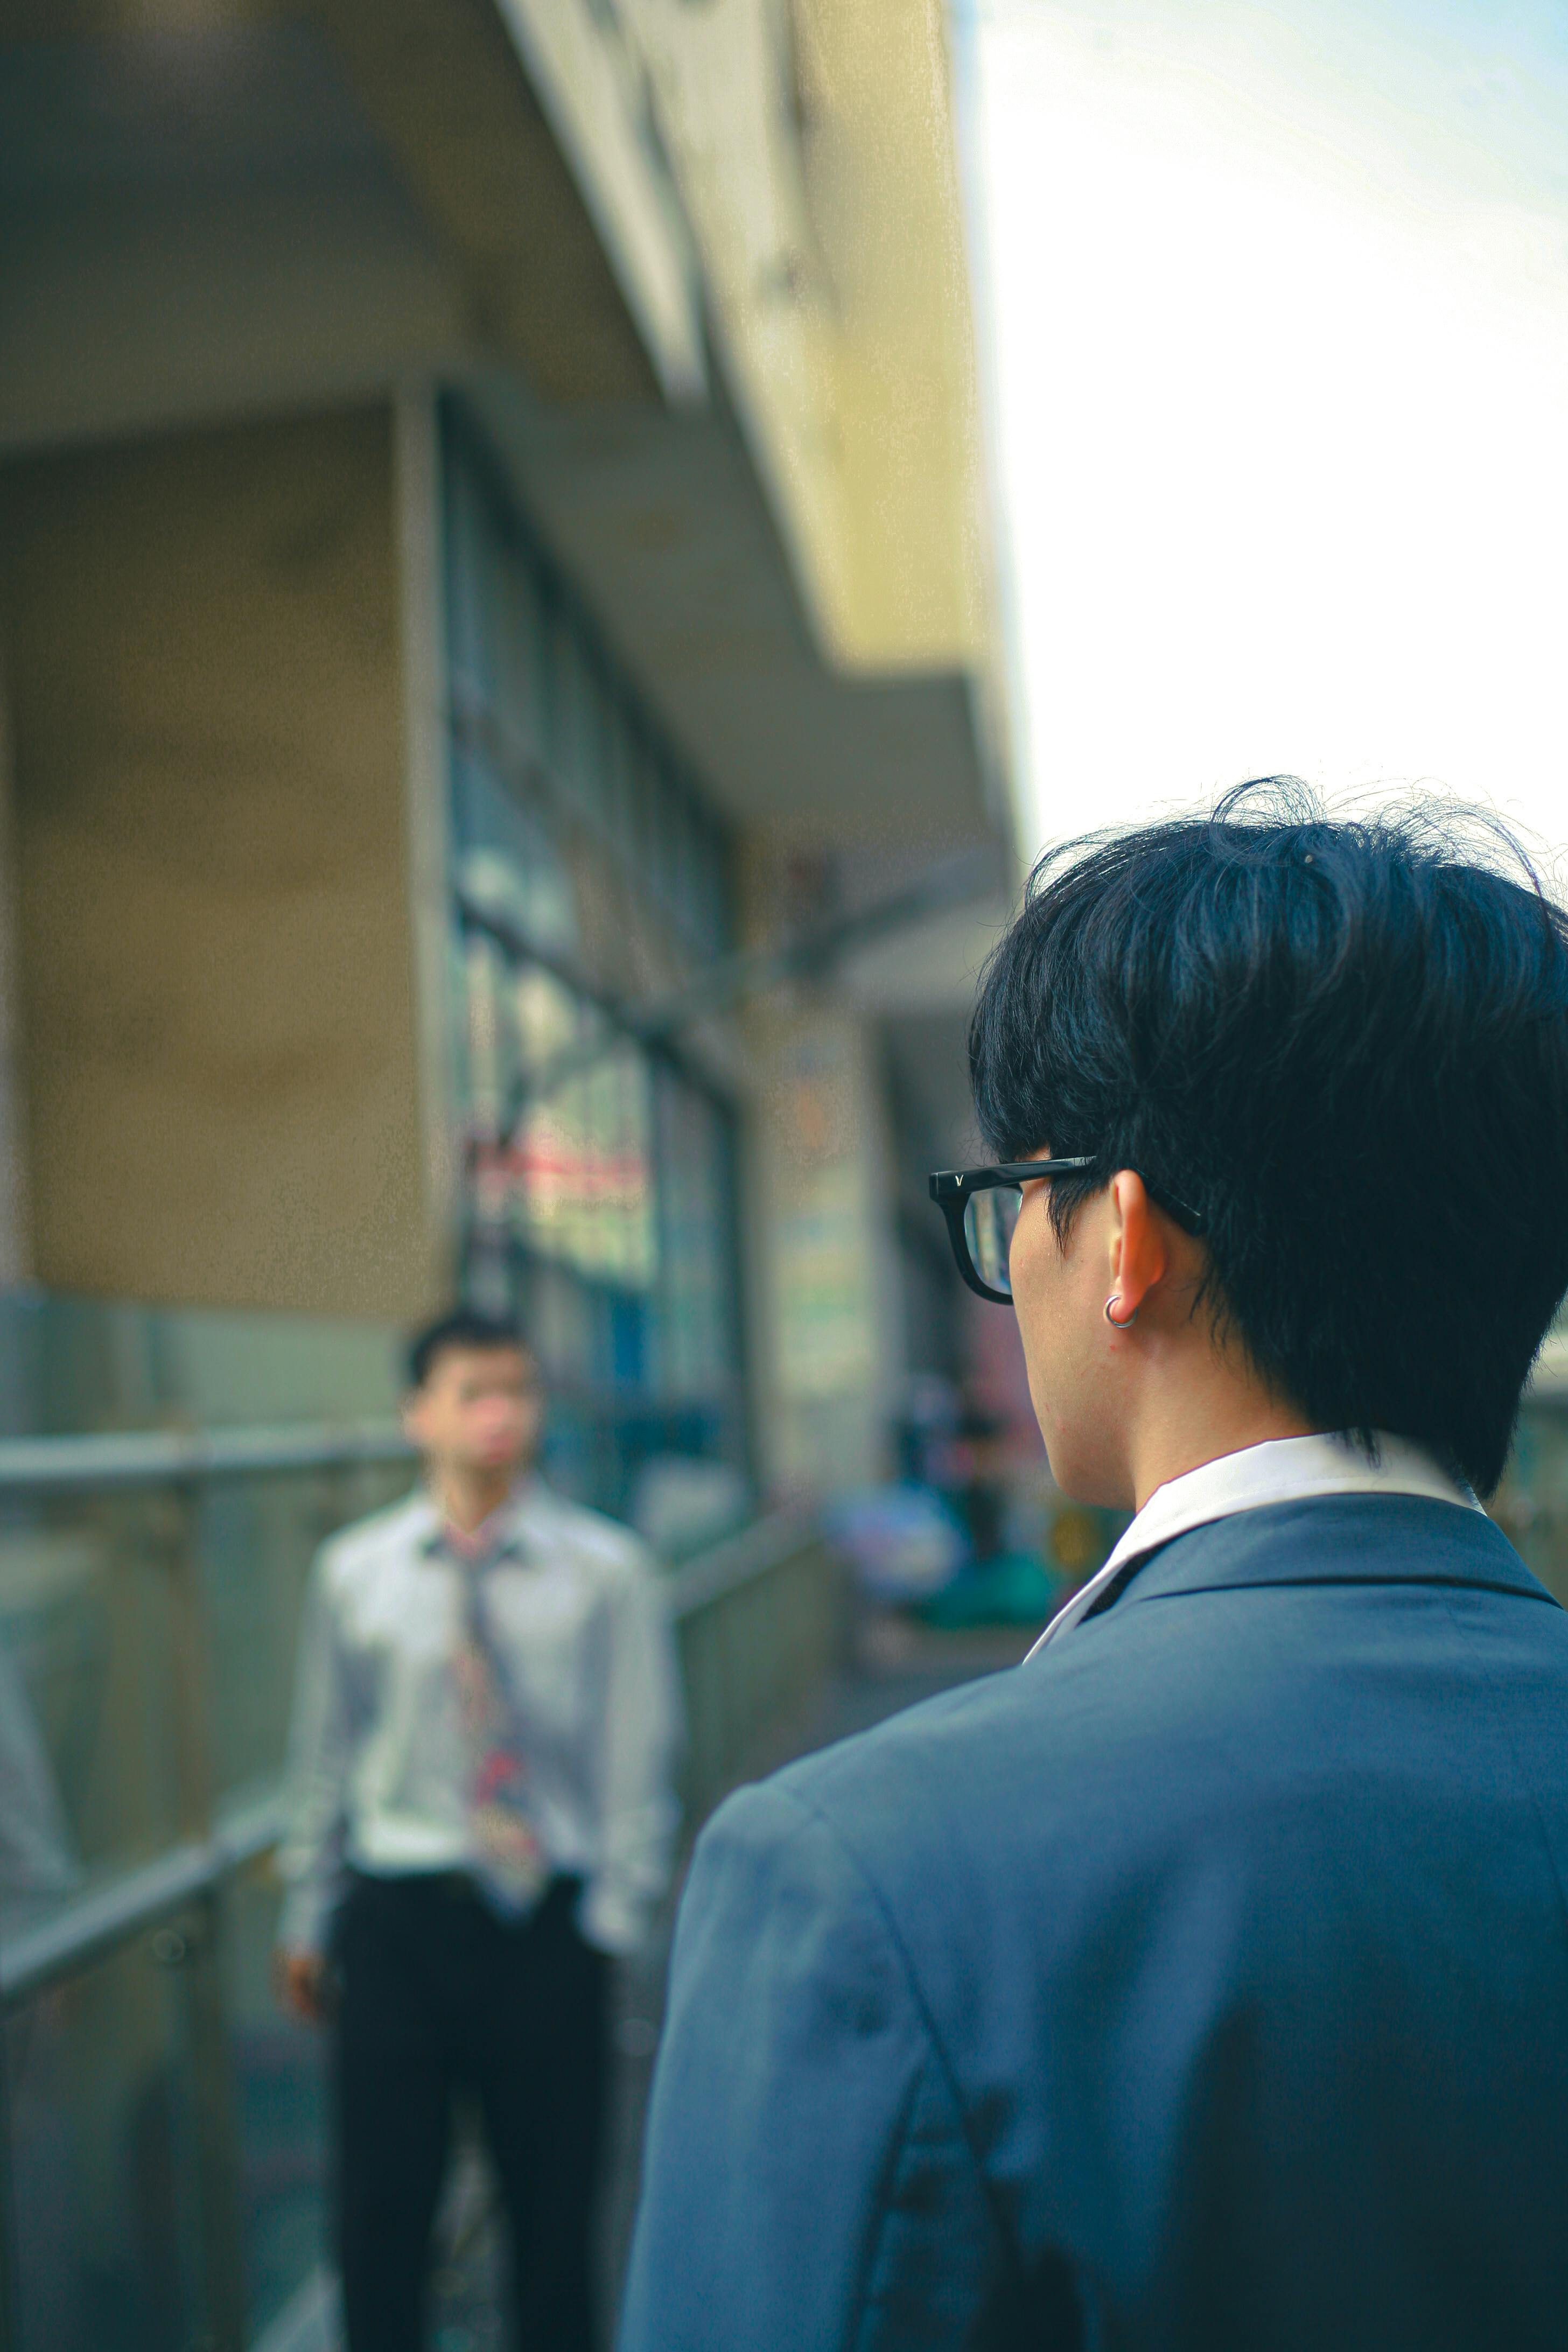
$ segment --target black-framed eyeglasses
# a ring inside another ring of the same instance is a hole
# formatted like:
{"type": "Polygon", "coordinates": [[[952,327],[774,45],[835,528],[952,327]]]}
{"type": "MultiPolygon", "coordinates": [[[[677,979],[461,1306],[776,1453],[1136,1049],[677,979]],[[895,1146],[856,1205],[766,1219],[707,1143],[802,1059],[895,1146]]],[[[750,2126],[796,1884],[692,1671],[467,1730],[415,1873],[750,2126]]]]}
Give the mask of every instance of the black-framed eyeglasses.
{"type": "MultiPolygon", "coordinates": [[[[1090,1156],[1026,1160],[931,1174],[929,1194],[943,1213],[957,1267],[966,1285],[981,1297],[1005,1306],[1013,1304],[1009,1265],[1011,1244],[1022,1202],[1022,1186],[1027,1181],[1082,1172],[1097,1165],[1090,1156]]],[[[1149,1194],[1190,1234],[1202,1231],[1202,1213],[1144,1180],[1149,1194]]]]}

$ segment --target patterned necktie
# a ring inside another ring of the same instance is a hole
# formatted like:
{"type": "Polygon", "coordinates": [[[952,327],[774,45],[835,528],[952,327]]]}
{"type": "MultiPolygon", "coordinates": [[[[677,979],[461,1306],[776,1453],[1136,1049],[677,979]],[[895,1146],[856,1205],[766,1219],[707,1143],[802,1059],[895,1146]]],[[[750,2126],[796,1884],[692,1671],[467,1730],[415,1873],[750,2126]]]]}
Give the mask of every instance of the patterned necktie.
{"type": "Polygon", "coordinates": [[[476,1557],[468,1546],[451,1545],[463,1581],[463,1628],[455,1663],[460,1710],[468,1755],[468,1813],[474,1882],[484,1899],[502,1920],[519,1922],[534,1909],[552,1874],[537,1830],[528,1795],[528,1770],[510,1682],[489,1622],[483,1585],[498,1557],[493,1550],[476,1557]]]}

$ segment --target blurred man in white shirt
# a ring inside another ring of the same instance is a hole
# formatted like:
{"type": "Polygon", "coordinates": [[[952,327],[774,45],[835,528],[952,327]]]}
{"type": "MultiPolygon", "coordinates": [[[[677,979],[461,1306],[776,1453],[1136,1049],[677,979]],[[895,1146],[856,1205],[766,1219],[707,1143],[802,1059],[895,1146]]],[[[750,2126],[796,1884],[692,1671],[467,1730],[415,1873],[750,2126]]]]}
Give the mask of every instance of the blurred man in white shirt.
{"type": "Polygon", "coordinates": [[[339,2144],[339,2242],[350,2352],[418,2352],[432,2224],[447,2163],[453,2091],[470,2092],[480,2112],[510,2228],[515,2340],[533,2352],[586,2352],[593,2340],[589,2239],[606,2092],[609,1961],[636,1946],[668,1882],[676,1808],[669,1778],[677,1714],[669,1636],[647,1554],[629,1531],[550,1492],[533,1471],[544,1402],[534,1358],[509,1327],[465,1309],[424,1330],[411,1346],[405,1424],[425,1462],[424,1482],[405,1501],[333,1537],[317,1560],[306,1610],[296,1703],[277,1975],[286,2008],[332,2028],[339,2144]]]}

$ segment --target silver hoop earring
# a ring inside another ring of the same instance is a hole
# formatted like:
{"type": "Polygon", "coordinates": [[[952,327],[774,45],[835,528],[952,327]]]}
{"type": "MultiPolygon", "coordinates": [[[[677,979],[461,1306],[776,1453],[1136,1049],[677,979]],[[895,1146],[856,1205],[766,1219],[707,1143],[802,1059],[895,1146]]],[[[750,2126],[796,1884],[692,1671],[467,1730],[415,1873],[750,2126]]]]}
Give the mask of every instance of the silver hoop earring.
{"type": "Polygon", "coordinates": [[[1139,1308],[1135,1307],[1131,1314],[1123,1319],[1118,1319],[1111,1311],[1114,1305],[1120,1303],[1120,1294],[1112,1294],[1105,1302],[1104,1310],[1105,1318],[1113,1329],[1123,1330],[1131,1328],[1137,1318],[1139,1308]]]}

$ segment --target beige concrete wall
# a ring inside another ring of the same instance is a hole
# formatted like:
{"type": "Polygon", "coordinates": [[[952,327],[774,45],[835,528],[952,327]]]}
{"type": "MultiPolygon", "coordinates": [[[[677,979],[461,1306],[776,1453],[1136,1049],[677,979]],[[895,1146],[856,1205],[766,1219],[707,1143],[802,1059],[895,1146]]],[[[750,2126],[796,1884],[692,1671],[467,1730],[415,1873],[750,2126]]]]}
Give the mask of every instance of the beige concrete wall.
{"type": "Polygon", "coordinates": [[[0,472],[0,645],[11,681],[22,1040],[35,1277],[61,1289],[176,1303],[269,1307],[374,1317],[416,1313],[440,1287],[442,1238],[422,1133],[410,908],[392,413],[381,407],[32,460],[0,472]]]}

